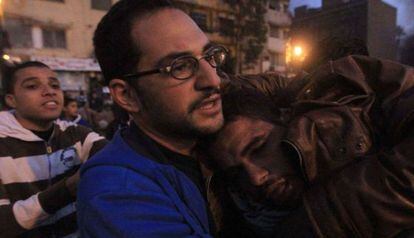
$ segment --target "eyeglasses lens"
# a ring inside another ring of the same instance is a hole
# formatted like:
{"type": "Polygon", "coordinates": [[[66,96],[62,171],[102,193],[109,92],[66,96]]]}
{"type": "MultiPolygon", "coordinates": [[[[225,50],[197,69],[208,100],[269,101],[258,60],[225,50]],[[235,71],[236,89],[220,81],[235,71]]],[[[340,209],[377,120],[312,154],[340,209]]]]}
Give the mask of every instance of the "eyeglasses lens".
{"type": "MultiPolygon", "coordinates": [[[[186,57],[178,58],[171,66],[171,70],[170,72],[173,77],[177,79],[186,79],[192,77],[197,70],[198,70],[199,64],[198,60],[195,58],[190,56],[186,57]]],[[[211,66],[215,68],[220,67],[225,62],[226,58],[226,53],[225,49],[221,47],[218,47],[213,49],[204,57],[211,66]]]]}
{"type": "Polygon", "coordinates": [[[219,67],[225,62],[226,56],[226,52],[221,48],[217,48],[212,51],[210,56],[209,58],[209,62],[212,67],[219,67]]]}
{"type": "Polygon", "coordinates": [[[178,79],[186,79],[192,76],[195,71],[197,70],[198,66],[198,62],[195,58],[191,57],[183,57],[185,58],[177,59],[172,66],[171,72],[172,76],[178,79]]]}

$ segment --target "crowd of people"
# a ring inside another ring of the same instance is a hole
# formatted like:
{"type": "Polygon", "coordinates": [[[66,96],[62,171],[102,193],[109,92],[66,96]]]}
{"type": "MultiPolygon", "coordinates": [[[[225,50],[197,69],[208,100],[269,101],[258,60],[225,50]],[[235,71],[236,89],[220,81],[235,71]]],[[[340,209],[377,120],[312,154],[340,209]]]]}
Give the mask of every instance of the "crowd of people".
{"type": "Polygon", "coordinates": [[[307,237],[414,237],[414,78],[414,69],[398,63],[370,57],[360,41],[347,41],[346,47],[336,39],[323,44],[306,67],[307,72],[290,79],[274,73],[252,75],[230,75],[220,70],[228,58],[228,50],[223,46],[211,42],[192,19],[168,0],[121,0],[114,4],[98,25],[93,39],[95,54],[114,103],[112,116],[104,114],[111,111],[105,104],[99,105],[96,112],[78,108],[80,102],[64,95],[55,72],[42,62],[30,61],[15,65],[4,78],[5,101],[11,110],[0,112],[0,237],[307,237]]]}

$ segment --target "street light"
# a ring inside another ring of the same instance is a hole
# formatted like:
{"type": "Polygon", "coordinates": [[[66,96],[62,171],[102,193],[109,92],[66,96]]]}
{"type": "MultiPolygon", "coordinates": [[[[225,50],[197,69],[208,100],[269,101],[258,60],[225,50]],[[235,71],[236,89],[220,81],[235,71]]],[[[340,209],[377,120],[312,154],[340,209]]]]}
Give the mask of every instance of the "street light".
{"type": "Polygon", "coordinates": [[[295,57],[300,58],[302,56],[303,52],[303,50],[301,46],[295,46],[293,52],[295,57]]]}

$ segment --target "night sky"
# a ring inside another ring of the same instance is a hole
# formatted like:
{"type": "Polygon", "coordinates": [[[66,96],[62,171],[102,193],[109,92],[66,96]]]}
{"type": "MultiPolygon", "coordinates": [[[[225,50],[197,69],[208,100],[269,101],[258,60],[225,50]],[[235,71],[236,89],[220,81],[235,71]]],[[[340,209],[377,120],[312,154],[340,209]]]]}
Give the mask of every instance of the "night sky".
{"type": "MultiPolygon", "coordinates": [[[[397,7],[398,11],[397,24],[401,26],[405,31],[407,34],[414,33],[414,0],[382,0],[385,2],[395,7],[397,7]]],[[[321,3],[321,0],[291,0],[290,3],[290,8],[293,13],[293,8],[303,5],[307,5],[311,7],[320,7],[321,3]]]]}

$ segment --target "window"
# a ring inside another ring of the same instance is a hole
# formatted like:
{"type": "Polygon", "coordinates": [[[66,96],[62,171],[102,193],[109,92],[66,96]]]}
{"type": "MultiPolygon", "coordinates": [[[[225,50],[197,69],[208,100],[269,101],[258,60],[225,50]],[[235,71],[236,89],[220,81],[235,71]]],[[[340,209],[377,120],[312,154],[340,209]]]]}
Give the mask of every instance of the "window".
{"type": "Polygon", "coordinates": [[[195,12],[190,12],[190,16],[197,24],[203,31],[208,31],[207,24],[207,18],[206,14],[195,12]]]}
{"type": "Polygon", "coordinates": [[[289,29],[284,29],[283,32],[283,38],[285,39],[289,39],[290,35],[290,33],[289,29]]]}
{"type": "Polygon", "coordinates": [[[43,47],[46,48],[66,48],[66,37],[65,32],[64,30],[54,29],[42,29],[43,43],[43,47]]]}
{"type": "Polygon", "coordinates": [[[110,0],[91,0],[91,5],[92,9],[101,10],[109,10],[112,4],[112,1],[110,0]]]}
{"type": "Polygon", "coordinates": [[[219,18],[220,30],[219,28],[220,35],[227,36],[232,36],[234,32],[234,20],[226,18],[219,17],[221,18],[219,18]]]}
{"type": "Polygon", "coordinates": [[[282,53],[272,53],[270,56],[270,65],[274,67],[278,66],[286,64],[285,63],[285,55],[282,53]]]}
{"type": "Polygon", "coordinates": [[[20,48],[33,48],[32,33],[31,25],[25,24],[24,20],[20,19],[6,18],[5,21],[5,30],[8,34],[9,39],[8,39],[11,44],[11,47],[20,48]]]}
{"type": "Polygon", "coordinates": [[[271,25],[269,27],[269,36],[273,38],[280,38],[279,27],[271,25]]]}
{"type": "Polygon", "coordinates": [[[283,12],[287,12],[289,7],[289,3],[285,2],[283,3],[282,4],[282,10],[283,12]]]}

